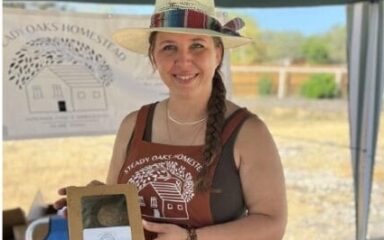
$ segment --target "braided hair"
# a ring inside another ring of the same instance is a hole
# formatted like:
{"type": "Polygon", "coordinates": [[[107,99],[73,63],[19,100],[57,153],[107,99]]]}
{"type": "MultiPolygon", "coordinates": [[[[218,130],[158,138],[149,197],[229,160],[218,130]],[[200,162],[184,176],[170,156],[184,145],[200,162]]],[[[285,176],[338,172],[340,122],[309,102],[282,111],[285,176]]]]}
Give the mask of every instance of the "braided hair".
{"type": "MultiPolygon", "coordinates": [[[[195,190],[199,192],[210,191],[209,170],[216,157],[220,154],[222,148],[221,141],[221,133],[224,125],[226,108],[226,91],[220,70],[222,64],[222,60],[224,56],[224,46],[221,39],[218,37],[213,37],[215,46],[221,48],[222,54],[221,53],[222,58],[220,63],[215,70],[213,81],[211,94],[207,104],[208,114],[207,125],[205,133],[205,141],[202,158],[203,157],[202,168],[198,175],[195,185],[195,190]]],[[[148,50],[148,55],[151,63],[154,66],[153,52],[156,38],[156,32],[152,32],[149,38],[150,46],[148,50]]]]}

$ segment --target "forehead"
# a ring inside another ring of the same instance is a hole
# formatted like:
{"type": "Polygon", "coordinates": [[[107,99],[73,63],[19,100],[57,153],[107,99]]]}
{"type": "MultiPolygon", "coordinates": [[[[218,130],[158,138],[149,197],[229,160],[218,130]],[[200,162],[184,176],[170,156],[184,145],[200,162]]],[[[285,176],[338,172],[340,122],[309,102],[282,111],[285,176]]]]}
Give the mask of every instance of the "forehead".
{"type": "Polygon", "coordinates": [[[199,35],[190,34],[174,33],[162,32],[158,32],[156,38],[157,42],[169,41],[176,42],[189,42],[199,40],[209,42],[213,42],[213,38],[211,36],[199,35]]]}

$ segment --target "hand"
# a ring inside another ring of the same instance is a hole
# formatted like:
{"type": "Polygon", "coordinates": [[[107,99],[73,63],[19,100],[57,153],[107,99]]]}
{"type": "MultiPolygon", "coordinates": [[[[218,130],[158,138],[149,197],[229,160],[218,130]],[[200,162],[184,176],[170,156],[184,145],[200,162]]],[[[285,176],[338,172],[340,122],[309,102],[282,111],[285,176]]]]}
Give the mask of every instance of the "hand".
{"type": "Polygon", "coordinates": [[[188,237],[188,233],[185,229],[173,224],[159,223],[151,222],[144,220],[142,220],[144,228],[148,231],[157,233],[157,238],[154,240],[186,240],[188,237]]]}
{"type": "MultiPolygon", "coordinates": [[[[53,203],[53,207],[57,210],[58,210],[59,215],[61,215],[67,218],[67,212],[66,208],[67,204],[67,198],[65,197],[63,197],[53,203]]],[[[71,187],[69,186],[61,188],[58,190],[58,194],[61,196],[66,196],[66,191],[67,187],[71,187]]]]}
{"type": "MultiPolygon", "coordinates": [[[[58,210],[60,215],[63,215],[66,219],[67,217],[67,209],[66,211],[67,203],[67,199],[68,198],[64,197],[54,202],[53,207],[57,210],[58,210]]],[[[66,189],[71,186],[67,186],[67,187],[60,188],[58,191],[58,194],[62,196],[66,196],[67,192],[66,189]]],[[[100,185],[104,185],[104,183],[97,180],[94,180],[92,181],[85,186],[100,185]]]]}

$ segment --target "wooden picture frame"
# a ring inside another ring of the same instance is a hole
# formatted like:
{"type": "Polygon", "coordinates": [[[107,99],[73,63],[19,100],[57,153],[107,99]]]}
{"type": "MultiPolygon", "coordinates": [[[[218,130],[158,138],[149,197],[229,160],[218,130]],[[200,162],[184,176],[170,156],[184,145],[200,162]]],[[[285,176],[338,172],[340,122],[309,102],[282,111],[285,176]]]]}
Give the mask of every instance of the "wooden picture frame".
{"type": "Polygon", "coordinates": [[[72,240],[86,240],[90,239],[94,240],[101,239],[113,239],[117,240],[121,239],[128,240],[145,240],[139,203],[138,192],[135,186],[131,184],[118,184],[114,185],[103,185],[80,187],[67,187],[67,202],[69,237],[72,240]]]}

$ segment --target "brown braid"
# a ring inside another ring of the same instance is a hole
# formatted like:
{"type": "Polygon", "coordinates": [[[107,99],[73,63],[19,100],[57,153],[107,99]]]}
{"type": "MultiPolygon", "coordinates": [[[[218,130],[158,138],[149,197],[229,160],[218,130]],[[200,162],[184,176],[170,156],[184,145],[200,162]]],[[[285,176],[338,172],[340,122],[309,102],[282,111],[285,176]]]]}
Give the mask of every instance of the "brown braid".
{"type": "Polygon", "coordinates": [[[224,47],[222,42],[220,38],[214,37],[215,46],[221,48],[221,54],[222,58],[220,63],[217,67],[214,74],[211,95],[209,99],[207,108],[208,110],[208,116],[206,129],[205,136],[205,143],[203,153],[203,166],[201,171],[199,172],[198,177],[195,183],[195,190],[199,192],[210,190],[209,171],[211,165],[214,161],[217,156],[219,156],[222,149],[221,140],[221,135],[222,129],[224,125],[225,120],[226,104],[226,91],[225,86],[223,82],[222,77],[220,70],[222,63],[224,55],[224,47]]]}
{"type": "MultiPolygon", "coordinates": [[[[209,99],[207,108],[208,110],[208,114],[207,125],[205,135],[205,143],[203,153],[203,165],[202,169],[199,173],[195,185],[195,190],[199,192],[210,190],[209,173],[209,169],[215,159],[220,153],[222,148],[220,138],[225,119],[226,105],[225,106],[226,96],[226,91],[220,71],[224,54],[224,48],[221,39],[217,37],[213,37],[215,46],[221,48],[222,54],[222,58],[220,63],[216,69],[213,77],[213,81],[211,95],[209,99]]],[[[153,67],[154,65],[153,53],[156,37],[156,32],[152,32],[149,38],[150,46],[148,50],[148,55],[153,67]]]]}
{"type": "Polygon", "coordinates": [[[218,67],[213,78],[213,83],[211,96],[208,102],[208,117],[206,130],[205,135],[205,142],[203,154],[203,167],[198,176],[195,187],[195,190],[200,191],[200,192],[209,190],[209,169],[215,158],[220,154],[222,146],[221,145],[221,135],[222,129],[224,125],[226,108],[225,102],[226,96],[226,90],[221,77],[218,67]]]}

